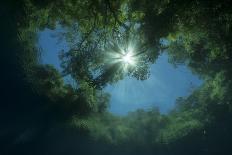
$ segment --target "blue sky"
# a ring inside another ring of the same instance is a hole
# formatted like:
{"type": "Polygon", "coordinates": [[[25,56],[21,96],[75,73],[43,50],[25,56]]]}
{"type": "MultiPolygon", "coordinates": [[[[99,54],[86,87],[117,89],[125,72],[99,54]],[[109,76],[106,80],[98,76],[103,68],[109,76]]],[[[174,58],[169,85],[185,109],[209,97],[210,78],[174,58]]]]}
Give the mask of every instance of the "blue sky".
{"type": "Polygon", "coordinates": [[[41,63],[46,64],[51,64],[55,66],[60,72],[61,69],[60,65],[61,61],[59,59],[58,55],[61,50],[65,50],[66,51],[69,49],[67,44],[64,39],[60,39],[58,34],[64,32],[64,31],[62,28],[58,26],[57,29],[54,30],[46,29],[45,30],[38,33],[38,47],[42,49],[41,54],[41,63]]]}
{"type": "Polygon", "coordinates": [[[133,78],[126,78],[113,85],[108,85],[105,90],[112,95],[111,99],[111,103],[110,110],[112,113],[124,115],[129,111],[139,109],[137,108],[150,109],[153,107],[158,107],[162,113],[166,113],[171,110],[174,106],[175,100],[179,97],[183,97],[189,95],[194,89],[202,84],[202,82],[197,76],[193,75],[189,69],[185,66],[180,66],[175,68],[172,64],[168,63],[168,57],[166,54],[162,54],[157,60],[155,64],[151,65],[151,74],[148,80],[140,81],[133,78]]]}
{"type": "MultiPolygon", "coordinates": [[[[128,77],[112,85],[108,85],[105,89],[105,91],[111,93],[111,98],[109,110],[111,112],[118,115],[123,115],[127,114],[127,112],[136,110],[137,108],[149,109],[153,107],[158,107],[162,113],[166,113],[171,110],[174,106],[175,100],[179,97],[183,97],[189,95],[194,89],[202,84],[202,82],[197,76],[192,74],[190,70],[185,66],[179,66],[176,68],[172,65],[168,63],[168,57],[166,54],[162,54],[157,60],[155,64],[151,65],[151,75],[149,79],[142,81],[137,80],[133,78],[128,77]]],[[[63,50],[67,51],[68,49],[67,43],[63,40],[59,40],[57,33],[60,32],[65,32],[62,28],[58,26],[56,30],[52,30],[46,29],[38,33],[39,40],[38,41],[38,46],[42,49],[41,58],[41,63],[46,64],[51,64],[55,66],[61,72],[60,61],[58,55],[59,51],[63,50]]],[[[70,80],[69,78],[65,78],[66,82],[70,80]]]]}

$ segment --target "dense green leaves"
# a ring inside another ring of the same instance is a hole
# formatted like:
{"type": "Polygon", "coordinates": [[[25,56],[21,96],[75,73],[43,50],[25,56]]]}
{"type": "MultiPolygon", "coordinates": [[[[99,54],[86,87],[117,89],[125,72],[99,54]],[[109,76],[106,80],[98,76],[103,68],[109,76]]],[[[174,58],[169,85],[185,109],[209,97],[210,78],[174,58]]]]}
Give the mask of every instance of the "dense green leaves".
{"type": "MultiPolygon", "coordinates": [[[[46,113],[43,119],[49,119],[50,128],[57,128],[58,124],[74,130],[74,132],[87,133],[93,140],[109,144],[114,144],[119,147],[124,145],[147,148],[154,150],[164,149],[163,154],[168,154],[168,150],[173,154],[182,154],[183,146],[189,149],[186,153],[193,154],[214,154],[218,152],[223,155],[229,149],[228,144],[231,144],[232,99],[231,94],[232,88],[231,77],[232,65],[231,60],[232,38],[231,27],[232,21],[231,2],[227,0],[216,1],[200,0],[174,1],[164,0],[122,0],[116,1],[110,0],[76,1],[70,0],[50,1],[25,0],[24,7],[19,9],[14,19],[17,30],[17,44],[11,40],[13,46],[20,45],[19,51],[16,55],[25,78],[24,82],[30,85],[30,89],[33,95],[41,97],[42,101],[36,105],[42,114],[46,113]],[[106,112],[111,97],[101,90],[108,84],[114,83],[126,76],[132,76],[140,80],[149,79],[149,65],[155,62],[161,52],[167,52],[169,56],[169,61],[177,67],[181,65],[186,65],[195,73],[201,76],[205,83],[187,97],[177,99],[175,109],[166,115],[160,114],[156,108],[149,111],[139,110],[131,113],[124,117],[115,116],[106,112]],[[36,47],[36,32],[45,28],[55,29],[57,23],[66,30],[61,36],[65,38],[69,45],[69,51],[61,53],[60,57],[62,61],[63,73],[59,73],[53,66],[39,64],[39,56],[40,52],[36,47]],[[127,50],[131,45],[134,49],[134,55],[138,58],[136,66],[130,66],[125,69],[120,61],[111,63],[118,58],[112,55],[122,54],[122,50],[127,50]],[[70,75],[75,82],[75,86],[63,82],[63,76],[70,75]]],[[[33,106],[33,100],[28,100],[27,107],[33,106]]],[[[32,123],[31,127],[37,128],[40,124],[32,123]]],[[[40,116],[35,114],[33,120],[40,116]]],[[[12,88],[8,86],[8,91],[12,88]]]]}

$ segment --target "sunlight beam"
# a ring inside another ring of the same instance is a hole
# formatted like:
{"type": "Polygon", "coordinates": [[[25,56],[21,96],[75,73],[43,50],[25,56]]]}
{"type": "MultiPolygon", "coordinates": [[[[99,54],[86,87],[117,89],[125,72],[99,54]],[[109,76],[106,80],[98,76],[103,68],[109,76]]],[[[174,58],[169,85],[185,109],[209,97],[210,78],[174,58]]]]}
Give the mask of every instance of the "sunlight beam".
{"type": "Polygon", "coordinates": [[[134,65],[135,63],[135,58],[133,54],[133,50],[130,46],[126,51],[123,52],[123,55],[121,55],[121,60],[126,66],[130,65],[134,65]]]}
{"type": "Polygon", "coordinates": [[[126,53],[128,54],[123,55],[122,59],[124,63],[129,64],[133,64],[133,59],[131,54],[130,53],[126,53]]]}

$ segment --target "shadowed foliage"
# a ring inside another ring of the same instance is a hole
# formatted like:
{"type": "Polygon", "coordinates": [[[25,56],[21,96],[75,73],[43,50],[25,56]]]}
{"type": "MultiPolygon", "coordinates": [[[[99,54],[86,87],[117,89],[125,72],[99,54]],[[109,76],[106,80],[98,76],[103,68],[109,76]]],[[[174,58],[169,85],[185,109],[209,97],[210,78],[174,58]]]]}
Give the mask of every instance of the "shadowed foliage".
{"type": "Polygon", "coordinates": [[[0,9],[1,24],[0,25],[2,50],[0,60],[2,68],[1,81],[2,82],[0,108],[0,154],[39,154],[123,154],[127,155],[146,154],[173,154],[201,155],[231,154],[230,147],[232,136],[232,99],[231,95],[232,87],[231,81],[232,77],[231,71],[232,15],[231,2],[227,0],[189,0],[185,1],[177,0],[120,0],[116,1],[110,0],[95,0],[91,1],[79,0],[28,0],[16,1],[10,0],[5,2],[1,2],[0,9]],[[155,108],[147,111],[139,109],[124,116],[115,116],[107,111],[110,99],[110,95],[104,92],[103,88],[108,84],[115,83],[127,76],[135,77],[139,80],[149,79],[149,65],[155,62],[159,55],[164,52],[168,53],[170,63],[176,66],[181,65],[187,65],[193,73],[200,75],[205,82],[201,87],[197,89],[190,95],[176,100],[176,107],[168,114],[162,114],[155,108]],[[55,29],[58,23],[66,30],[61,36],[65,38],[69,45],[69,51],[59,53],[62,61],[63,74],[50,65],[44,65],[40,63],[40,55],[42,51],[37,46],[37,33],[46,28],[55,29]],[[120,60],[123,51],[127,51],[131,40],[136,40],[135,52],[133,56],[137,58],[137,65],[126,67],[120,60]],[[66,84],[62,78],[67,75],[71,75],[75,85],[66,84]],[[113,54],[118,56],[108,56],[113,54]]]}

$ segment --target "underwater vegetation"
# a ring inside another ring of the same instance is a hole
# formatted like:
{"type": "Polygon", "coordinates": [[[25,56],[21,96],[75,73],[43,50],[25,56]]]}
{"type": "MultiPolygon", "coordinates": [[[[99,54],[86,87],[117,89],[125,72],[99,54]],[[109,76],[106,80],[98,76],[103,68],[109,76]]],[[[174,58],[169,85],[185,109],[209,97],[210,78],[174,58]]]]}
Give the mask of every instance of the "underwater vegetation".
{"type": "Polygon", "coordinates": [[[0,8],[1,54],[0,59],[2,71],[1,75],[0,128],[0,155],[7,155],[16,154],[20,155],[83,154],[135,155],[140,154],[147,155],[151,154],[170,155],[207,155],[230,154],[232,141],[232,40],[232,8],[231,0],[116,0],[21,0],[21,1],[10,0],[1,2],[0,8]],[[147,80],[150,75],[150,65],[155,63],[159,56],[164,53],[168,54],[169,62],[175,66],[186,65],[192,72],[200,77],[204,82],[200,87],[196,89],[189,96],[177,98],[174,110],[166,114],[161,114],[158,108],[153,108],[148,110],[140,109],[129,113],[125,116],[118,116],[107,111],[111,95],[103,90],[109,84],[116,83],[126,77],[132,77],[138,80],[147,80]],[[41,51],[37,46],[38,40],[38,32],[46,28],[55,30],[57,23],[66,30],[59,36],[67,41],[69,47],[68,51],[59,51],[59,57],[62,63],[62,73],[53,66],[40,63],[41,51]],[[71,76],[73,84],[64,83],[64,76],[71,76]]]}

